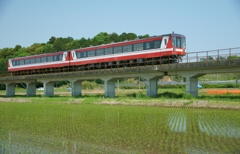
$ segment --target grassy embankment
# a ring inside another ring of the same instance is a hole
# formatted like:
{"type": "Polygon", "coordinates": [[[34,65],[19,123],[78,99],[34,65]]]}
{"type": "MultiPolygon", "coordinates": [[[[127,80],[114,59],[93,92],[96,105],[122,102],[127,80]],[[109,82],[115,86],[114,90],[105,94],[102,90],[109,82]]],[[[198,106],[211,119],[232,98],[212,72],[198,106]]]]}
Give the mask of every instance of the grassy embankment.
{"type": "Polygon", "coordinates": [[[54,91],[55,97],[47,98],[43,96],[44,92],[42,91],[37,91],[37,97],[26,97],[26,90],[21,88],[16,88],[16,96],[8,98],[4,97],[6,91],[0,91],[0,102],[43,102],[66,103],[70,103],[93,104],[111,104],[134,105],[159,106],[165,106],[188,107],[199,107],[222,108],[231,108],[240,109],[240,95],[234,95],[230,94],[224,95],[208,95],[207,92],[208,89],[199,89],[199,97],[197,98],[185,94],[185,89],[158,89],[158,95],[154,98],[150,98],[146,96],[146,91],[141,89],[116,89],[116,98],[104,98],[104,89],[82,90],[82,96],[76,97],[71,97],[71,93],[64,88],[55,88],[54,91]]]}

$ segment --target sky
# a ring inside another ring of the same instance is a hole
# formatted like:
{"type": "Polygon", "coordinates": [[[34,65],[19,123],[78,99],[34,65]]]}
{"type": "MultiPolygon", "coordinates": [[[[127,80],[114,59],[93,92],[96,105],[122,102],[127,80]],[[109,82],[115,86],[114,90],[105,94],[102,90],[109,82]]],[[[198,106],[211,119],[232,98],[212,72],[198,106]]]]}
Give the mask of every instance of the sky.
{"type": "Polygon", "coordinates": [[[83,37],[87,38],[91,38],[101,32],[114,33],[120,34],[124,32],[129,33],[134,33],[138,35],[160,35],[175,32],[186,36],[187,44],[187,52],[194,52],[227,48],[240,47],[240,0],[0,0],[0,49],[6,47],[13,48],[17,45],[24,47],[28,47],[35,43],[45,43],[49,40],[51,36],[58,37],[72,37],[75,39],[79,39],[83,37]]]}

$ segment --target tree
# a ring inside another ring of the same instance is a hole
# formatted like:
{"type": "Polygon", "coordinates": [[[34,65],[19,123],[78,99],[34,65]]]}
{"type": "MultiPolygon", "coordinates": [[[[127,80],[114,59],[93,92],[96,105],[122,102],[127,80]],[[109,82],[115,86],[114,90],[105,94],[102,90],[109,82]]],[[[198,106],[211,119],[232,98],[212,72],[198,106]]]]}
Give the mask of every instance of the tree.
{"type": "Polygon", "coordinates": [[[42,46],[41,46],[35,50],[36,54],[42,54],[47,53],[54,52],[53,44],[46,44],[42,46]]]}
{"type": "Polygon", "coordinates": [[[79,46],[82,48],[91,46],[90,45],[90,38],[88,38],[88,40],[83,37],[79,40],[79,46]]]}
{"type": "MultiPolygon", "coordinates": [[[[31,53],[27,53],[24,48],[19,49],[17,52],[14,53],[13,57],[23,57],[31,55],[29,54],[31,53]]],[[[34,53],[35,55],[35,52],[34,53]]]]}
{"type": "Polygon", "coordinates": [[[127,35],[127,39],[129,40],[133,40],[138,37],[137,36],[137,35],[133,33],[128,33],[127,35]]]}
{"type": "Polygon", "coordinates": [[[52,36],[47,43],[52,44],[53,44],[56,39],[56,37],[52,36]]]}
{"type": "Polygon", "coordinates": [[[80,48],[80,40],[75,40],[71,42],[71,49],[76,49],[80,48]]]}
{"type": "Polygon", "coordinates": [[[8,69],[8,60],[6,59],[0,58],[0,73],[6,73],[8,69]]]}
{"type": "Polygon", "coordinates": [[[232,56],[228,56],[227,59],[236,59],[240,58],[240,57],[236,56],[238,55],[234,55],[232,56]]]}
{"type": "Polygon", "coordinates": [[[119,36],[121,40],[121,41],[128,40],[128,37],[126,33],[124,32],[119,36]]]}
{"type": "Polygon", "coordinates": [[[42,46],[40,43],[35,43],[29,47],[25,48],[25,52],[29,54],[29,55],[33,55],[38,53],[37,52],[36,49],[42,46]]]}
{"type": "Polygon", "coordinates": [[[14,53],[13,49],[11,48],[4,48],[0,50],[0,58],[7,59],[12,58],[14,53]]]}
{"type": "Polygon", "coordinates": [[[70,50],[71,48],[71,42],[75,40],[71,37],[64,38],[60,37],[61,38],[56,38],[53,44],[54,50],[57,51],[61,51],[70,50]]]}
{"type": "Polygon", "coordinates": [[[91,40],[93,46],[94,45],[98,45],[110,43],[110,38],[108,33],[104,32],[101,32],[98,34],[91,40]]]}
{"type": "Polygon", "coordinates": [[[140,39],[147,38],[151,37],[147,34],[143,35],[139,35],[138,38],[140,39]]]}
{"type": "Polygon", "coordinates": [[[120,37],[119,37],[117,33],[114,33],[110,34],[110,38],[109,36],[110,42],[118,42],[122,41],[120,37]]]}
{"type": "Polygon", "coordinates": [[[14,49],[13,48],[13,52],[16,52],[22,48],[21,45],[16,45],[14,49]]]}

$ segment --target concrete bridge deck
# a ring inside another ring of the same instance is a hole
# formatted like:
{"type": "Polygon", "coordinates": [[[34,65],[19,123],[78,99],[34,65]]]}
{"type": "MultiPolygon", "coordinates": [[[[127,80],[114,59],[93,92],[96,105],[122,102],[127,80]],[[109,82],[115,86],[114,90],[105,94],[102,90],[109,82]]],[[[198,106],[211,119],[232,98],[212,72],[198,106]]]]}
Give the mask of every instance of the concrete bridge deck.
{"type": "Polygon", "coordinates": [[[140,77],[146,80],[147,95],[153,97],[157,94],[157,81],[161,78],[166,75],[174,76],[178,75],[182,76],[186,78],[186,93],[194,96],[198,96],[198,77],[206,74],[219,73],[229,73],[240,72],[240,48],[235,48],[218,50],[206,51],[202,52],[188,53],[183,59],[181,63],[168,64],[127,67],[116,68],[106,69],[100,69],[84,71],[67,72],[59,73],[37,74],[33,75],[15,76],[10,76],[0,77],[0,83],[5,84],[6,86],[6,96],[15,96],[15,83],[26,83],[27,87],[27,96],[32,96],[36,95],[36,82],[42,82],[44,85],[44,96],[54,96],[54,86],[53,86],[56,81],[70,81],[72,84],[72,96],[76,96],[81,95],[81,85],[82,81],[87,80],[96,79],[100,79],[104,81],[105,95],[107,97],[115,97],[115,81],[120,78],[135,77],[140,77]]]}

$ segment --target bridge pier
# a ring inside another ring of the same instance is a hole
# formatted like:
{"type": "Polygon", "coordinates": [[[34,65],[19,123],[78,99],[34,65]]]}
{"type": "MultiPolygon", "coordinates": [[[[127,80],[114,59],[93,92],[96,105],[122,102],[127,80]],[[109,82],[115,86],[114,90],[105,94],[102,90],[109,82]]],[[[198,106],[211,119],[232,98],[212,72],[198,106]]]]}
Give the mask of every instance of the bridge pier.
{"type": "Polygon", "coordinates": [[[102,79],[104,82],[105,97],[115,97],[115,83],[116,79],[112,78],[102,78],[102,79]]]}
{"type": "Polygon", "coordinates": [[[15,96],[15,87],[16,83],[10,83],[12,82],[8,83],[5,83],[6,87],[6,96],[9,97],[15,96]]]}
{"type": "Polygon", "coordinates": [[[36,82],[26,82],[27,88],[26,95],[29,96],[36,96],[36,82]]]}
{"type": "Polygon", "coordinates": [[[54,83],[56,82],[52,81],[42,81],[44,86],[44,95],[45,97],[49,97],[54,96],[54,83]]]}
{"type": "Polygon", "coordinates": [[[146,79],[146,95],[150,97],[154,97],[157,96],[158,92],[158,85],[157,83],[159,79],[163,77],[164,76],[143,76],[142,78],[146,79]]]}
{"type": "Polygon", "coordinates": [[[72,87],[71,94],[72,92],[72,96],[80,96],[82,93],[81,89],[82,91],[82,80],[70,80],[72,86],[71,89],[72,87]]]}
{"type": "Polygon", "coordinates": [[[186,94],[190,94],[195,97],[198,97],[198,77],[205,75],[206,74],[195,74],[185,73],[187,74],[183,76],[186,78],[186,94]]]}

